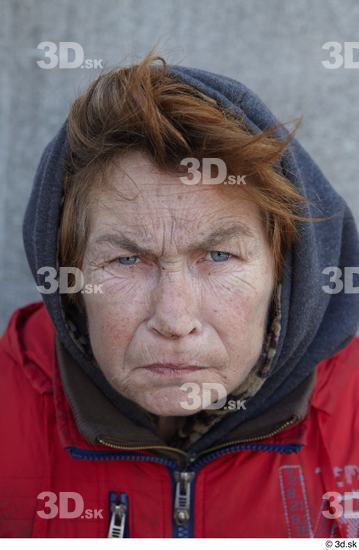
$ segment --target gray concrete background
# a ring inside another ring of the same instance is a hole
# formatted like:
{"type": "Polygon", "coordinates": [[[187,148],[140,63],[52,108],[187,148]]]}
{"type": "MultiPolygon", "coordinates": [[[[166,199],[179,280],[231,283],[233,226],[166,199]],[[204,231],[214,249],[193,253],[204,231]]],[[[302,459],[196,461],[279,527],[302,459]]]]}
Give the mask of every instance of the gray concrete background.
{"type": "Polygon", "coordinates": [[[22,219],[32,184],[32,179],[43,148],[61,125],[73,100],[87,84],[97,76],[99,70],[73,69],[40,69],[35,62],[42,57],[36,47],[42,41],[71,41],[81,44],[87,58],[103,59],[104,68],[138,61],[155,45],[168,62],[201,68],[227,75],[240,80],[255,91],[281,120],[286,121],[303,114],[304,119],[299,138],[337,190],[346,198],[359,222],[358,163],[359,129],[359,69],[326,70],[320,62],[329,56],[321,47],[326,41],[359,42],[359,2],[355,0],[129,0],[0,0],[0,300],[0,332],[15,308],[39,299],[24,255],[21,232],[22,219]]]}

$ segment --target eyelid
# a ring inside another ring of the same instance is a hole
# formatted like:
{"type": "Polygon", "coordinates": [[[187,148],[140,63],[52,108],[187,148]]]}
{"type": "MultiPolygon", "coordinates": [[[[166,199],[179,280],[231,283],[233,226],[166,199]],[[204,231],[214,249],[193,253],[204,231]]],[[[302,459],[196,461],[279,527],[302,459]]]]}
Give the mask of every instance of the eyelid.
{"type": "MultiPolygon", "coordinates": [[[[138,253],[134,254],[124,254],[118,255],[109,260],[106,261],[105,264],[111,264],[116,262],[120,265],[124,265],[119,262],[119,260],[126,258],[136,258],[140,260],[145,263],[150,261],[151,259],[147,254],[147,256],[138,253]]],[[[140,262],[136,262],[136,264],[132,264],[132,265],[136,265],[140,262]]]]}
{"type": "MultiPolygon", "coordinates": [[[[126,258],[138,258],[147,261],[150,259],[154,260],[153,256],[147,255],[147,257],[143,256],[140,256],[142,255],[138,253],[136,254],[124,254],[118,255],[106,261],[105,264],[108,264],[113,263],[121,259],[126,258]]],[[[223,250],[216,248],[212,248],[210,249],[202,251],[204,252],[206,256],[211,253],[216,252],[218,252],[229,255],[229,259],[232,258],[239,258],[239,260],[242,256],[240,252],[238,251],[237,253],[231,252],[227,250],[223,250]]],[[[158,260],[158,258],[155,259],[158,260]]]]}

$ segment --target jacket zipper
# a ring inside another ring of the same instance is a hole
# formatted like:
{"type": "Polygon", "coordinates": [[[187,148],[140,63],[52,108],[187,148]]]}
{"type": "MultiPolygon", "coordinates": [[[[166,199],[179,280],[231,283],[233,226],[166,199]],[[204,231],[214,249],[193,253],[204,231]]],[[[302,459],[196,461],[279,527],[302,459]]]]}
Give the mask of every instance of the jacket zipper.
{"type": "MultiPolygon", "coordinates": [[[[179,472],[177,463],[172,460],[154,456],[131,454],[119,454],[114,453],[110,455],[105,451],[82,450],[74,448],[67,449],[74,458],[94,460],[108,460],[113,459],[152,462],[166,466],[172,474],[173,488],[173,536],[182,538],[193,536],[193,509],[194,491],[192,487],[197,472],[208,463],[222,455],[236,450],[245,449],[292,453],[300,450],[301,446],[296,444],[289,445],[251,444],[275,435],[299,421],[298,417],[293,416],[279,427],[269,433],[254,437],[240,440],[236,440],[212,447],[196,455],[187,453],[179,449],[166,446],[133,446],[117,445],[100,438],[96,440],[105,446],[115,449],[133,451],[149,449],[160,449],[171,450],[182,456],[186,457],[186,467],[179,472]],[[198,461],[199,456],[208,455],[198,461]]],[[[120,493],[123,501],[112,503],[110,524],[108,536],[112,538],[119,538],[126,535],[126,519],[128,515],[128,504],[127,495],[120,493]]]]}
{"type": "MultiPolygon", "coordinates": [[[[210,448],[197,454],[196,457],[197,458],[205,454],[208,454],[214,451],[228,446],[228,447],[242,443],[248,443],[262,440],[276,435],[288,427],[299,421],[298,417],[293,416],[276,429],[266,434],[243,439],[230,441],[210,448]]],[[[166,446],[140,446],[142,445],[134,446],[119,445],[106,441],[100,437],[97,441],[105,446],[116,449],[125,450],[133,450],[160,449],[164,449],[168,451],[172,451],[188,458],[188,453],[177,448],[166,446]]],[[[192,462],[195,460],[191,459],[189,460],[192,462]]]]}
{"type": "Polygon", "coordinates": [[[229,446],[236,445],[242,443],[247,443],[251,442],[260,441],[269,437],[276,435],[288,427],[300,421],[297,416],[293,416],[280,426],[276,429],[271,432],[270,433],[243,439],[239,440],[230,441],[224,444],[218,445],[211,448],[209,450],[203,451],[196,456],[198,457],[203,455],[208,453],[206,452],[211,452],[224,447],[229,446]]]}
{"type": "MultiPolygon", "coordinates": [[[[193,504],[193,496],[192,483],[194,482],[196,474],[202,465],[207,463],[206,458],[196,464],[194,464],[200,456],[209,455],[214,451],[224,450],[214,454],[218,456],[225,454],[227,448],[244,443],[250,443],[262,440],[275,435],[279,433],[299,420],[295,415],[279,427],[267,434],[244,439],[231,441],[224,444],[218,445],[204,451],[195,456],[189,456],[186,452],[176,448],[165,446],[131,446],[117,445],[98,438],[98,442],[111,448],[125,450],[163,449],[170,450],[182,455],[186,456],[188,469],[180,471],[174,469],[175,463],[167,460],[165,461],[172,471],[174,485],[173,494],[173,535],[177,538],[187,538],[193,536],[193,516],[192,512],[193,504]],[[188,465],[192,462],[192,468],[188,465]]],[[[115,526],[114,514],[116,514],[115,507],[111,519],[109,534],[113,523],[115,526]]],[[[159,461],[164,460],[156,457],[150,457],[159,461]]],[[[121,515],[120,524],[125,521],[121,515]]],[[[124,527],[121,531],[119,532],[124,532],[124,527]]]]}
{"type": "Polygon", "coordinates": [[[120,492],[118,496],[115,492],[110,492],[110,511],[111,513],[109,529],[107,538],[124,538],[127,525],[128,497],[125,493],[121,493],[120,492]]]}
{"type": "Polygon", "coordinates": [[[192,493],[191,484],[195,477],[195,471],[175,471],[173,474],[175,484],[174,489],[173,519],[174,523],[173,527],[174,537],[187,538],[193,536],[192,527],[193,523],[191,514],[193,497],[192,493]]]}

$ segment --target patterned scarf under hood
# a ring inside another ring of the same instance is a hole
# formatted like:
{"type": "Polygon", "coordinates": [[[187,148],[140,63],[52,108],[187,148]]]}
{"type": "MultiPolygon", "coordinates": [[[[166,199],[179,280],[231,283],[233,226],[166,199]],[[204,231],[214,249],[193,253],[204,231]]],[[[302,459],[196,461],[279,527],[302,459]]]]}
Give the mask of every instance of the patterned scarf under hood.
{"type": "MultiPolygon", "coordinates": [[[[321,287],[328,284],[329,276],[322,271],[329,266],[339,267],[344,275],[344,266],[359,266],[359,238],[352,214],[346,203],[336,192],[310,157],[294,139],[282,158],[280,169],[309,203],[301,210],[305,217],[329,217],[326,221],[298,223],[298,241],[285,258],[284,273],[277,300],[272,309],[260,364],[254,368],[249,377],[233,394],[248,398],[246,408],[222,416],[214,411],[203,411],[187,421],[187,435],[199,450],[215,443],[221,436],[241,424],[257,417],[281,402],[307,379],[320,361],[334,354],[347,345],[356,333],[359,319],[359,293],[325,293],[321,287]],[[197,419],[206,427],[204,437],[190,437],[197,419]]],[[[23,235],[26,254],[37,285],[44,285],[43,276],[36,273],[41,266],[58,267],[58,232],[63,194],[64,168],[67,151],[67,120],[58,133],[45,149],[35,176],[32,192],[24,219],[23,235]]],[[[93,359],[81,319],[76,319],[63,309],[60,295],[56,293],[41,295],[56,329],[58,339],[71,357],[111,401],[136,423],[153,428],[149,415],[134,403],[121,396],[108,383],[93,359]]],[[[173,77],[192,86],[241,119],[253,134],[279,123],[259,98],[241,83],[225,77],[196,69],[173,66],[169,68],[173,77]]],[[[283,137],[284,129],[279,129],[277,135],[283,137]]]]}

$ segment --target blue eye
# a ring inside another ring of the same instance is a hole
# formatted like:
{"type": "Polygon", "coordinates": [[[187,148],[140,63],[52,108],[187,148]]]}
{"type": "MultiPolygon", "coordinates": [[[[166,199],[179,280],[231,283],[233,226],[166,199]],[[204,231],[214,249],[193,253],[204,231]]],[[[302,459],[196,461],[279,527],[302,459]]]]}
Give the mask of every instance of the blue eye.
{"type": "Polygon", "coordinates": [[[121,257],[117,258],[117,261],[122,265],[130,266],[136,264],[138,259],[139,259],[138,256],[129,256],[125,257],[121,257]]]}
{"type": "Polygon", "coordinates": [[[212,260],[213,260],[216,262],[224,262],[230,259],[231,255],[230,253],[219,251],[213,251],[209,252],[210,255],[212,260]]]}

